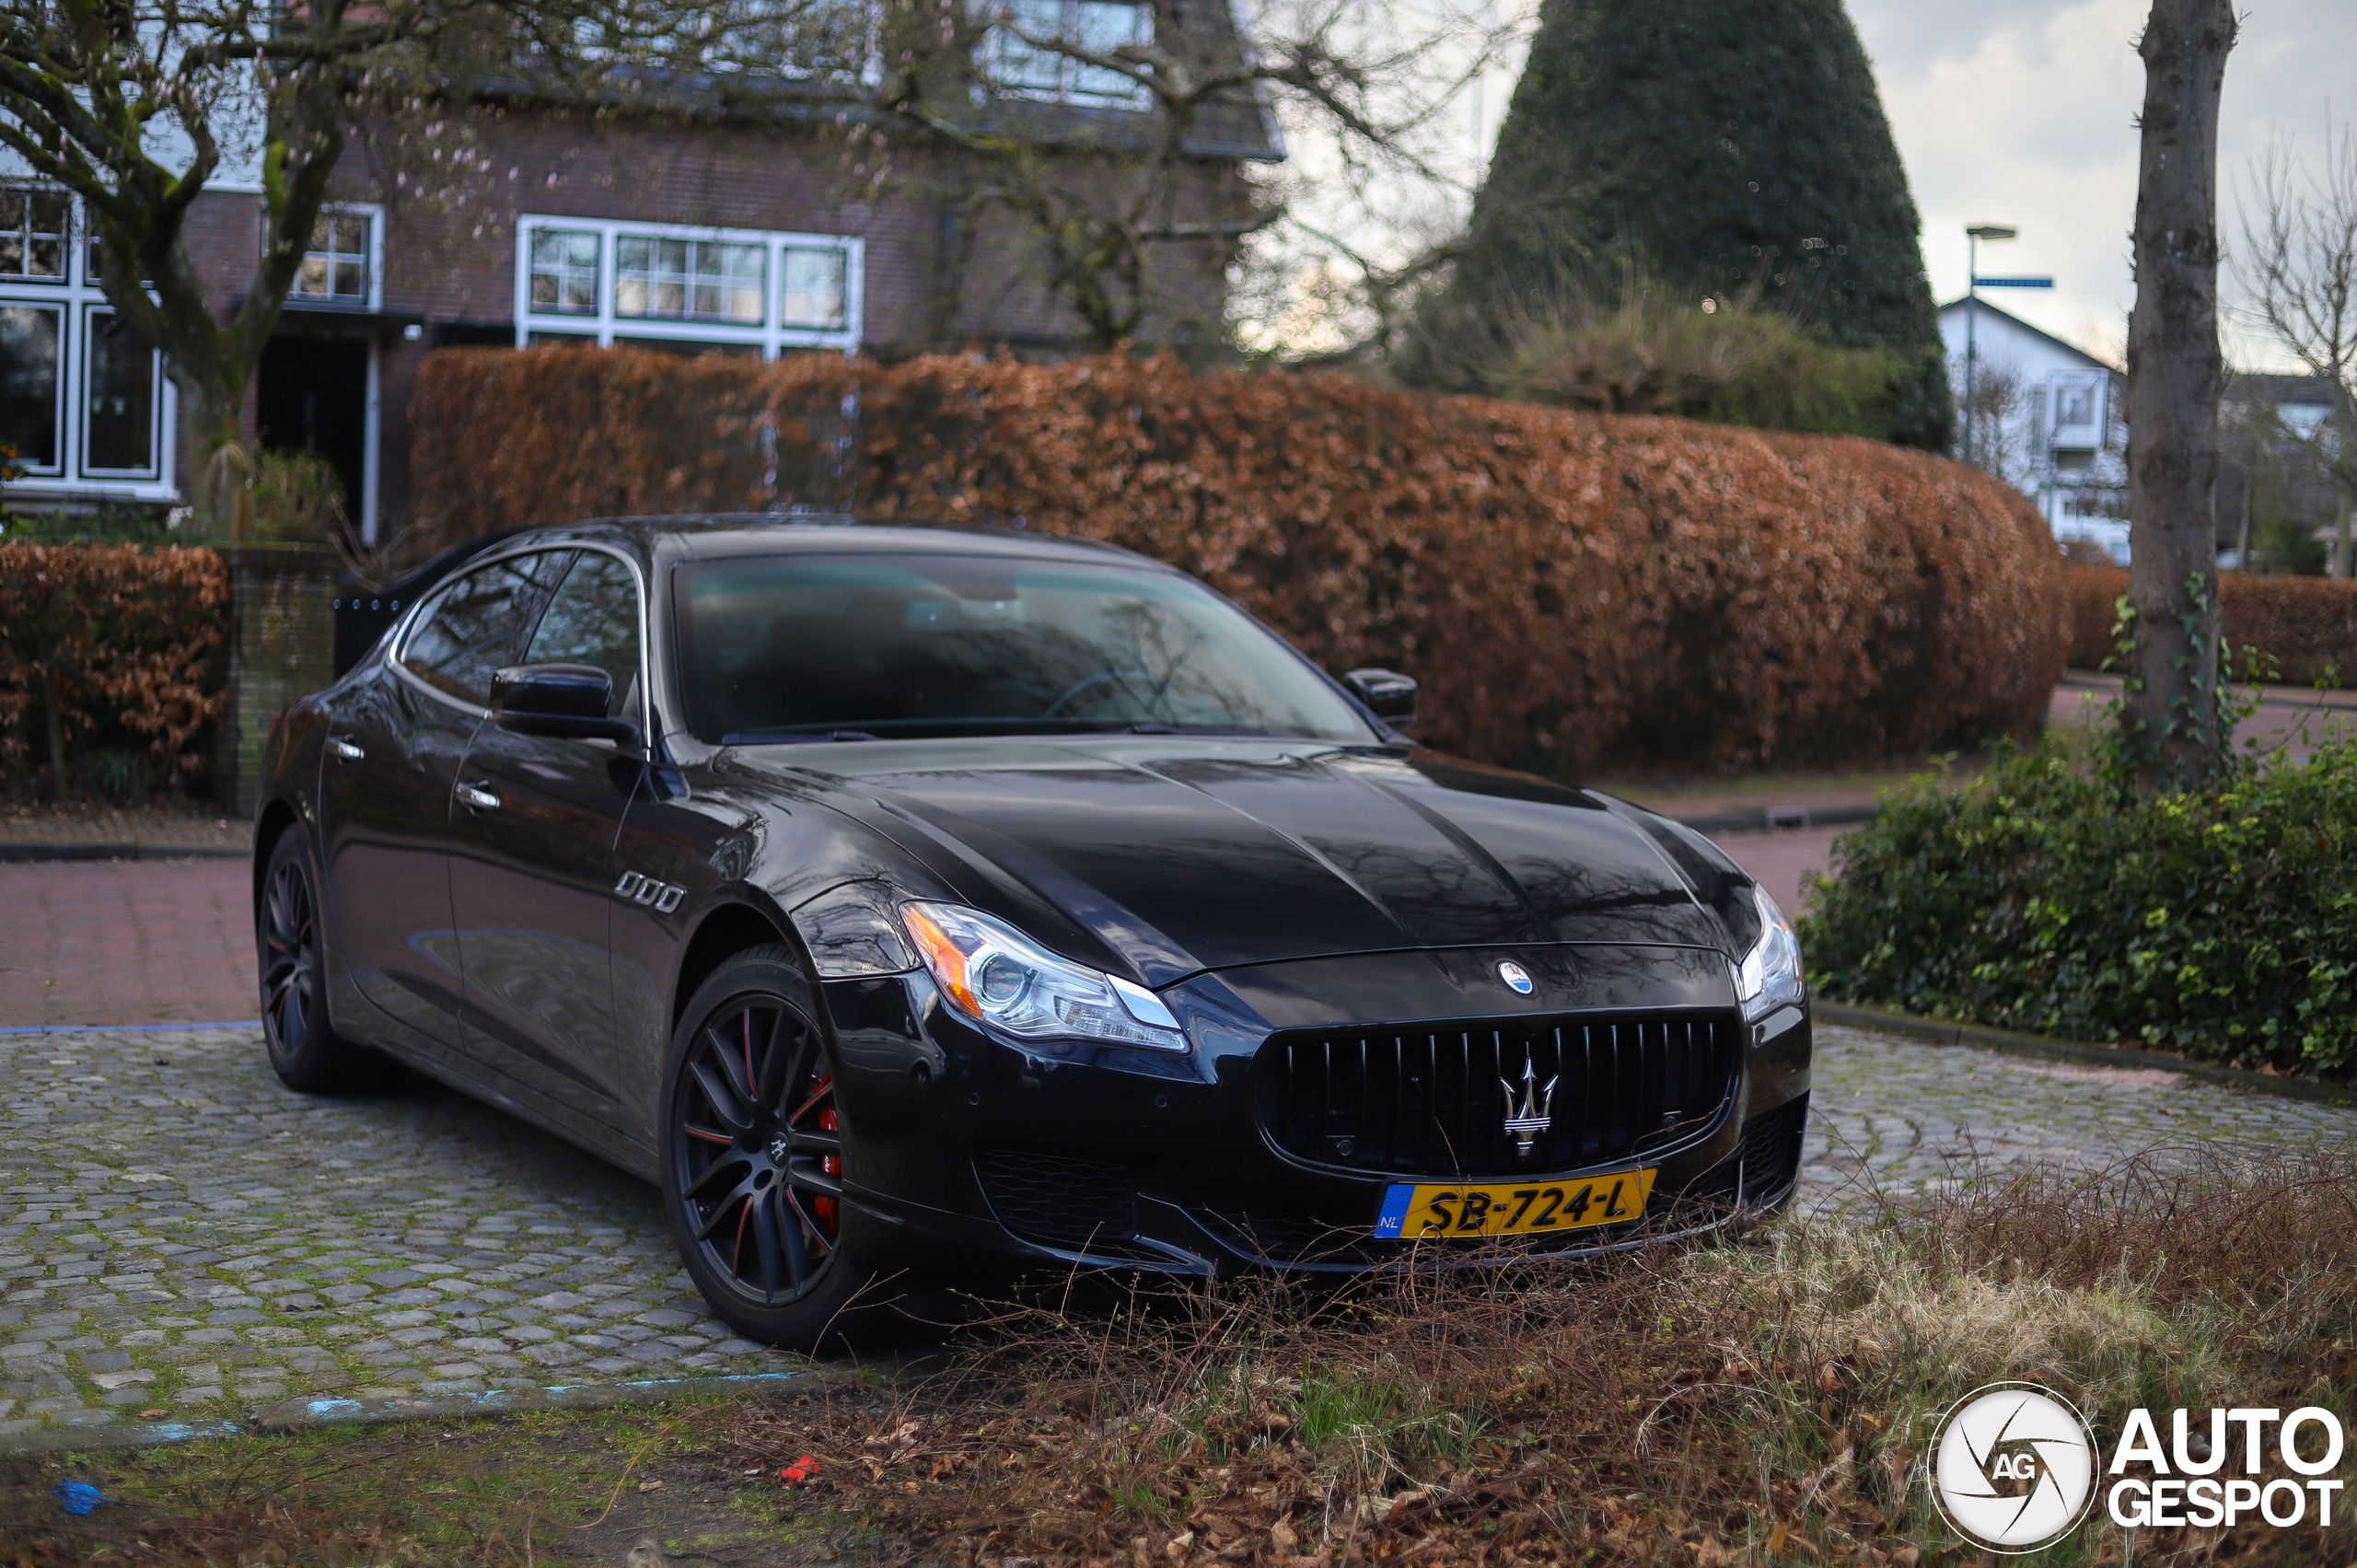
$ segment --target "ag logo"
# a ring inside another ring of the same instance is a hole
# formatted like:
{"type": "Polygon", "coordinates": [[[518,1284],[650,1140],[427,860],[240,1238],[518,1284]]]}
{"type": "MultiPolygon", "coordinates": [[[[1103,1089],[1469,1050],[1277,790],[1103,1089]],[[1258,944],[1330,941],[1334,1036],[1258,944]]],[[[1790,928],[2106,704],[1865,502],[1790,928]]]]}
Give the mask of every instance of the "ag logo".
{"type": "Polygon", "coordinates": [[[1968,1542],[1993,1552],[2012,1554],[2038,1551],[2068,1535],[2084,1518],[2094,1497],[2095,1449],[2087,1428],[2073,1406],[2050,1390],[2026,1383],[1999,1383],[1976,1390],[1949,1410],[1935,1433],[1926,1461],[1933,1497],[1945,1521],[1968,1542]]]}

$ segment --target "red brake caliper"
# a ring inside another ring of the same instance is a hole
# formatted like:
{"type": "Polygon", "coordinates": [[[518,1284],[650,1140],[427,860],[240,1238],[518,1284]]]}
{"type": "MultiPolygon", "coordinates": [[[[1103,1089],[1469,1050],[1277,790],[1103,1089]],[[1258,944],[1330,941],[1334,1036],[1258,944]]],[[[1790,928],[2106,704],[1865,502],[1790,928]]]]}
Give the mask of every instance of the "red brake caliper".
{"type": "MultiPolygon", "coordinates": [[[[814,1217],[831,1234],[836,1230],[838,1206],[836,1198],[822,1195],[813,1198],[812,1207],[814,1217]]],[[[833,1132],[839,1131],[839,1122],[835,1107],[830,1102],[819,1112],[817,1125],[823,1131],[833,1132]]],[[[821,1166],[824,1174],[840,1179],[843,1167],[839,1155],[822,1156],[821,1166]]]]}

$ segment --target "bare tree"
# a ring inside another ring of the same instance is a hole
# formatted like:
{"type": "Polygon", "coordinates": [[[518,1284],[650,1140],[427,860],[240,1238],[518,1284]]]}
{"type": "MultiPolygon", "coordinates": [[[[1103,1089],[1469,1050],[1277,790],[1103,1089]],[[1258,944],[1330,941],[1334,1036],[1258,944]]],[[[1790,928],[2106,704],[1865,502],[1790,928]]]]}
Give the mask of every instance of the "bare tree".
{"type": "MultiPolygon", "coordinates": [[[[238,429],[240,401],[311,242],[332,173],[359,117],[433,106],[448,81],[496,69],[516,75],[564,74],[597,0],[0,0],[0,144],[41,176],[81,198],[102,263],[101,285],[123,323],[147,346],[161,351],[188,406],[199,509],[244,531],[250,461],[238,429]],[[260,259],[226,323],[215,319],[182,236],[192,207],[226,171],[258,168],[266,218],[260,259]]],[[[614,34],[658,38],[661,19],[621,13],[614,34]]]]}
{"type": "MultiPolygon", "coordinates": [[[[2023,489],[2038,483],[2038,475],[2026,471],[2026,447],[2035,447],[2034,434],[2026,429],[2025,417],[2031,405],[2031,391],[2020,365],[2013,362],[1995,362],[1983,358],[1977,368],[1971,387],[1958,390],[1959,416],[1968,415],[1977,435],[1970,463],[2023,489]]],[[[1966,427],[1966,418],[1958,418],[1959,432],[1966,427]]]]}
{"type": "MultiPolygon", "coordinates": [[[[1389,181],[1446,180],[1422,138],[1461,90],[1510,44],[1513,29],[1457,0],[1406,6],[1394,0],[1281,0],[1259,9],[1249,40],[1203,27],[1207,7],[1156,4],[1151,37],[1119,42],[1038,20],[1043,8],[1016,0],[970,6],[959,0],[906,0],[883,11],[886,68],[865,97],[871,118],[850,131],[853,163],[869,180],[947,196],[964,213],[967,236],[993,214],[1016,219],[1038,256],[1039,282],[1079,319],[1086,343],[1100,350],[1138,335],[1155,315],[1173,312],[1174,261],[1195,276],[1224,272],[1246,238],[1286,219],[1286,194],[1272,182],[1219,177],[1205,147],[1260,135],[1262,116],[1323,135],[1341,183],[1364,191],[1389,181]],[[1127,112],[1075,111],[1070,105],[1039,101],[1034,78],[1078,73],[1127,112]]],[[[1380,296],[1381,270],[1367,269],[1380,296]]]]}
{"type": "Polygon", "coordinates": [[[2264,411],[2277,434],[2296,443],[2321,470],[2330,475],[2338,491],[2333,575],[2351,576],[2351,513],[2357,503],[2357,129],[2344,128],[2337,144],[2328,122],[2322,173],[2308,172],[2288,137],[2278,136],[2249,171],[2256,210],[2245,208],[2237,271],[2245,296],[2239,314],[2263,331],[2326,388],[2332,416],[2313,424],[2293,423],[2271,406],[2264,411]]]}
{"type": "Polygon", "coordinates": [[[2232,737],[2219,689],[2221,628],[2213,512],[2218,460],[2218,412],[2225,377],[2216,308],[2220,245],[2216,197],[2216,150],[2223,73],[2238,28],[2231,0],[2155,0],[2137,47],[2148,75],[2141,122],[2140,182],[2132,232],[2137,296],[2131,318],[2128,374],[2131,563],[2130,596],[2134,610],[2134,646],[2122,716],[2141,789],[2151,792],[2207,783],[2229,756],[2232,737]]]}

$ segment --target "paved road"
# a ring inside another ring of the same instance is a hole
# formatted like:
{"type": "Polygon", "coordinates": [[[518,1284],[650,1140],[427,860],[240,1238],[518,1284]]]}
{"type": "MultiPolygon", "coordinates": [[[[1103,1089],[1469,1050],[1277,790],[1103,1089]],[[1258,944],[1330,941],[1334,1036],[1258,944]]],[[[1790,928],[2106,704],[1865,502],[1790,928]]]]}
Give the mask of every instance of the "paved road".
{"type": "MultiPolygon", "coordinates": [[[[289,1094],[267,1070],[257,1029],[86,1028],[78,1021],[151,1025],[250,1016],[250,953],[242,865],[201,862],[0,866],[0,1026],[52,1025],[64,1032],[0,1034],[0,1438],[46,1425],[249,1414],[288,1399],[331,1394],[357,1398],[778,1369],[785,1359],[737,1339],[707,1314],[674,1262],[654,1191],[521,1123],[432,1086],[332,1101],[289,1094]]],[[[2097,1162],[2160,1144],[2274,1147],[2357,1140],[2357,1112],[2239,1093],[2159,1074],[2052,1066],[1828,1028],[1820,1033],[1817,1101],[1804,1167],[1809,1202],[1854,1202],[1860,1184],[1905,1192],[2039,1158],[2097,1162]]],[[[1783,899],[1835,834],[1821,830],[1725,840],[1783,899]]]]}
{"type": "MultiPolygon", "coordinates": [[[[786,1360],[731,1335],[704,1311],[672,1259],[654,1191],[500,1114],[432,1086],[333,1101],[289,1094],[267,1070],[256,1031],[241,1028],[155,1032],[94,1030],[0,1039],[0,1440],[46,1425],[245,1415],[302,1395],[357,1398],[780,1369],[786,1360]]],[[[2090,1072],[1826,1029],[1805,1173],[1811,1200],[1853,1201],[1858,1181],[1918,1191],[1956,1176],[1959,1156],[1993,1169],[2043,1156],[2086,1160],[2189,1138],[2274,1146],[2357,1139],[2357,1112],[2246,1095],[2156,1074],[2090,1072]]]]}
{"type": "Polygon", "coordinates": [[[299,1394],[359,1397],[774,1370],[784,1359],[737,1338],[710,1316],[676,1264],[653,1190],[502,1114],[431,1086],[336,1100],[292,1095],[268,1071],[257,1030],[84,1031],[0,1040],[0,1439],[44,1424],[249,1413],[299,1394]]]}
{"type": "Polygon", "coordinates": [[[1823,827],[1774,832],[1732,832],[1716,835],[1713,841],[1761,884],[1788,915],[1797,915],[1803,906],[1802,884],[1805,872],[1825,872],[1830,864],[1832,843],[1849,828],[1823,827]]]}
{"type": "Polygon", "coordinates": [[[0,1028],[95,1024],[209,1022],[254,1018],[258,1015],[249,865],[241,860],[0,864],[0,1028]]]}

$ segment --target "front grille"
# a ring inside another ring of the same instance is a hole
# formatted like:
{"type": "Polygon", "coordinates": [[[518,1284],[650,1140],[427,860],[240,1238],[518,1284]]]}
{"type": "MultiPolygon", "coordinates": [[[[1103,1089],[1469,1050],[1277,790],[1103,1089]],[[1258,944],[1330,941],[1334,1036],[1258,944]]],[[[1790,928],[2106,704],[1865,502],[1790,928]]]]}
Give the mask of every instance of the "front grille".
{"type": "Polygon", "coordinates": [[[1264,1127],[1280,1148],[1307,1161],[1360,1171],[1467,1177],[1572,1169],[1670,1148],[1706,1132],[1731,1098],[1740,1071],[1739,1033],[1732,1017],[1640,1017],[1538,1019],[1421,1027],[1411,1031],[1280,1035],[1263,1046],[1257,1061],[1258,1102],[1264,1127]],[[1548,1125],[1524,1129],[1532,1147],[1524,1154],[1505,1122],[1521,1117],[1526,1082],[1548,1125]]]}
{"type": "Polygon", "coordinates": [[[983,1147],[975,1151],[974,1165],[983,1193],[1001,1225],[1021,1239],[1059,1249],[1128,1256],[1132,1249],[1112,1246],[1136,1235],[1136,1215],[1132,1178],[1126,1167],[1110,1162],[1013,1149],[983,1147]]]}
{"type": "Polygon", "coordinates": [[[1737,1157],[1742,1161],[1741,1199],[1747,1204],[1777,1196],[1793,1184],[1798,1173],[1809,1098],[1805,1092],[1783,1105],[1747,1120],[1737,1157]]]}
{"type": "Polygon", "coordinates": [[[1703,1204],[1715,1207],[1757,1205],[1776,1198],[1792,1186],[1797,1175],[1805,1133],[1809,1096],[1805,1092],[1784,1104],[1747,1119],[1736,1152],[1672,1195],[1656,1190],[1656,1202],[1666,1196],[1683,1205],[1703,1204]]]}

